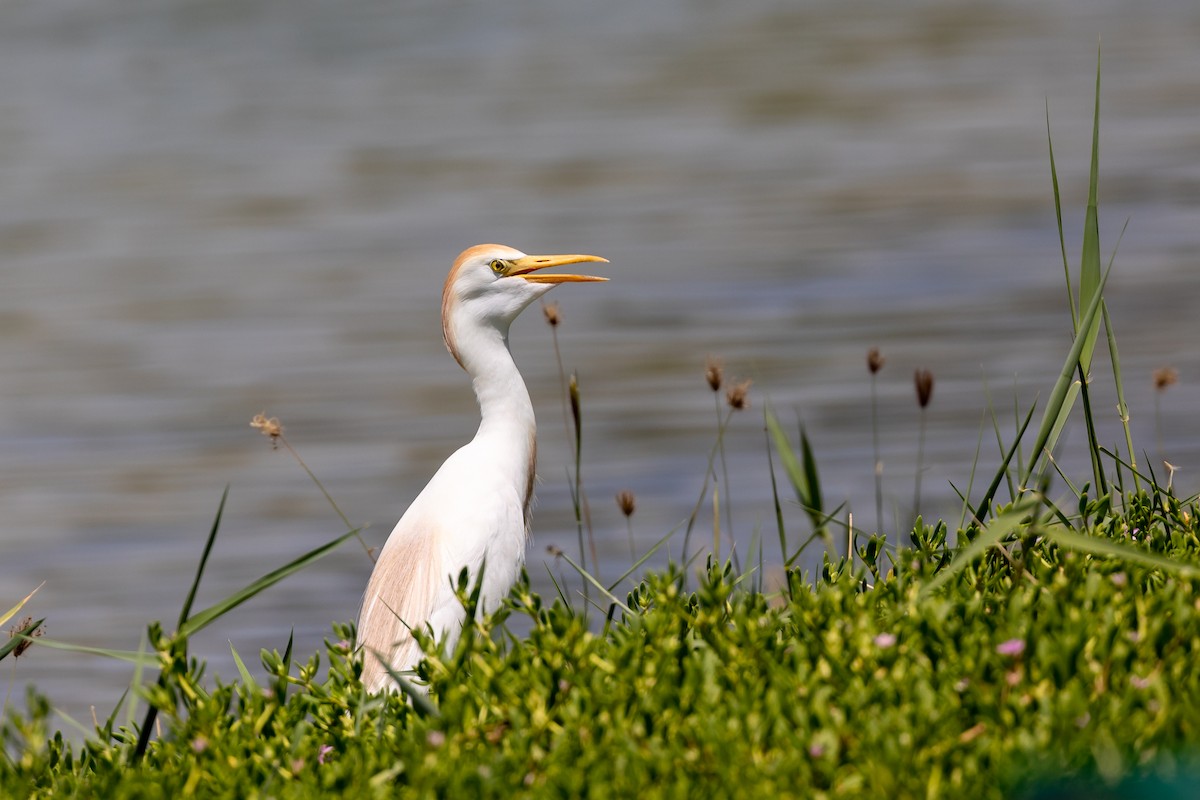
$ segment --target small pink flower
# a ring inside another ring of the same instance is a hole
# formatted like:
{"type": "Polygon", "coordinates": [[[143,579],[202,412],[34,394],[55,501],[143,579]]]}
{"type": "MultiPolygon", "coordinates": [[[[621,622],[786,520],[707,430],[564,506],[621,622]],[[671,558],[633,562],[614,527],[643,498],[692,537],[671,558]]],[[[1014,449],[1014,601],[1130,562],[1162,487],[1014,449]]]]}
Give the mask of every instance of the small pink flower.
{"type": "Polygon", "coordinates": [[[317,760],[320,765],[326,763],[326,759],[334,750],[333,746],[329,745],[319,745],[317,760]]]}
{"type": "Polygon", "coordinates": [[[819,758],[824,755],[825,751],[824,746],[818,743],[814,743],[809,746],[808,751],[809,755],[814,758],[819,758]]]}
{"type": "Polygon", "coordinates": [[[192,748],[195,753],[202,753],[208,748],[208,740],[202,736],[197,736],[191,743],[192,748]]]}
{"type": "Polygon", "coordinates": [[[1148,677],[1144,678],[1136,675],[1130,675],[1130,682],[1133,687],[1139,689],[1145,689],[1149,687],[1151,683],[1150,679],[1148,677]]]}
{"type": "Polygon", "coordinates": [[[999,654],[1009,656],[1020,656],[1024,651],[1026,642],[1022,639],[1014,638],[998,644],[995,651],[999,654]]]}
{"type": "Polygon", "coordinates": [[[886,649],[895,645],[897,641],[897,637],[893,634],[884,632],[875,636],[873,641],[876,646],[881,649],[886,649]]]}
{"type": "Polygon", "coordinates": [[[1128,581],[1126,574],[1123,572],[1118,572],[1110,575],[1110,580],[1115,586],[1122,587],[1126,586],[1128,581]]]}

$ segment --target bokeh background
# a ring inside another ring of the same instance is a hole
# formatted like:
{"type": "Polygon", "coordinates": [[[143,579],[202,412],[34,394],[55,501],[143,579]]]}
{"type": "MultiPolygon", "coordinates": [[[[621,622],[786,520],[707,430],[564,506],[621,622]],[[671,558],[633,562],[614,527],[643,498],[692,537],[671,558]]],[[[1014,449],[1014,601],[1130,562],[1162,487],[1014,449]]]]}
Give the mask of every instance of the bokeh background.
{"type": "MultiPolygon", "coordinates": [[[[589,252],[609,257],[610,284],[558,288],[562,361],[582,380],[585,424],[583,472],[605,579],[630,565],[625,523],[611,498],[623,488],[638,495],[632,530],[642,550],[681,522],[697,498],[716,431],[714,400],[702,377],[706,355],[720,356],[730,378],[752,378],[751,409],[735,416],[725,438],[735,535],[744,554],[758,537],[777,560],[761,413],[768,400],[791,430],[802,419],[815,445],[830,506],[846,501],[858,527],[875,530],[866,351],[878,345],[888,360],[878,377],[887,533],[911,518],[917,432],[912,370],[933,370],[923,491],[925,515],[959,517],[951,481],[965,488],[983,427],[982,472],[998,462],[988,403],[1005,428],[1053,384],[1070,336],[1047,158],[1046,105],[1050,107],[1072,265],[1077,262],[1086,186],[1097,41],[1103,39],[1101,234],[1106,257],[1128,219],[1109,290],[1138,446],[1155,465],[1171,460],[1181,494],[1200,481],[1197,379],[1200,375],[1200,7],[1189,0],[992,2],[549,0],[405,2],[282,0],[20,0],[0,5],[0,608],[46,582],[30,607],[57,640],[134,650],[149,619],[174,620],[224,485],[232,485],[225,521],[198,603],[205,605],[342,531],[340,521],[295,462],[247,426],[258,411],[281,417],[290,439],[372,546],[378,545],[439,463],[474,431],[476,409],[465,377],[443,350],[438,327],[439,289],[453,256],[474,242],[499,241],[532,252],[589,252]],[[1170,364],[1181,380],[1158,398],[1164,451],[1159,451],[1152,372],[1170,364]]],[[[230,643],[249,661],[295,632],[298,655],[314,652],[333,620],[352,620],[371,565],[354,543],[230,615],[195,642],[217,672],[231,677],[230,643]]],[[[541,478],[529,572],[542,593],[563,570],[545,547],[578,553],[566,471],[569,460],[552,335],[536,307],[515,325],[512,343],[541,419],[541,478]]],[[[30,681],[78,719],[107,714],[131,676],[125,663],[37,648],[2,670],[14,703],[30,681]]],[[[1097,368],[1097,401],[1112,446],[1122,439],[1106,370],[1097,368]]],[[[1063,449],[1067,467],[1085,480],[1075,427],[1063,449]]],[[[802,513],[784,509],[794,542],[809,531],[802,513]]]]}

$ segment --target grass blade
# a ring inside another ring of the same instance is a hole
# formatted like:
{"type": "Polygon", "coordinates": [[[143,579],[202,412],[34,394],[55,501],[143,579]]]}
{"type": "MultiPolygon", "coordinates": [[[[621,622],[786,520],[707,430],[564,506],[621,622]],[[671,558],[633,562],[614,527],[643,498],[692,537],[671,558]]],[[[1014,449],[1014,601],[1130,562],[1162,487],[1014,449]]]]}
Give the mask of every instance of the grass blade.
{"type": "Polygon", "coordinates": [[[1017,432],[1013,442],[996,472],[991,483],[979,503],[972,512],[973,519],[982,524],[988,510],[1001,483],[1007,475],[1009,465],[1032,418],[1036,405],[1032,405],[1029,410],[1023,422],[1017,432]]]}
{"type": "Polygon", "coordinates": [[[1094,536],[1055,526],[1040,532],[1048,539],[1063,547],[1093,555],[1111,557],[1170,572],[1185,578],[1194,578],[1200,576],[1200,566],[1181,562],[1166,556],[1117,542],[1105,537],[1094,536]]]}
{"type": "Polygon", "coordinates": [[[0,625],[7,623],[9,619],[16,615],[31,598],[45,585],[45,580],[41,584],[28,594],[20,601],[16,605],[0,616],[0,625]]]}
{"type": "Polygon", "coordinates": [[[1046,107],[1046,120],[1048,145],[1055,211],[1066,285],[1073,330],[1078,330],[1078,311],[1073,291],[1068,257],[1066,252],[1065,239],[1062,216],[1062,207],[1060,189],[1057,174],[1050,129],[1049,102],[1047,98],[1046,107]]]}
{"type": "MultiPolygon", "coordinates": [[[[1077,367],[1080,363],[1080,356],[1087,342],[1087,336],[1077,335],[1069,352],[1058,380],[1054,386],[1047,404],[1031,455],[1029,464],[1022,476],[1021,483],[1025,485],[1045,452],[1053,451],[1073,402],[1067,403],[1077,367]]],[[[1081,330],[1088,330],[1097,318],[1102,299],[1102,292],[1110,271],[1106,271],[1081,320],[1081,330]]],[[[1074,393],[1079,392],[1076,384],[1074,393]]]]}
{"type": "MultiPolygon", "coordinates": [[[[39,646],[59,650],[87,655],[97,655],[134,664],[153,665],[159,662],[156,654],[137,651],[129,651],[78,645],[42,637],[29,639],[39,646]]],[[[13,639],[0,648],[0,658],[20,640],[29,637],[27,632],[38,626],[34,625],[14,635],[13,639]]],[[[41,623],[40,619],[37,624],[41,623]]]]}
{"type": "Polygon", "coordinates": [[[827,535],[825,526],[827,518],[823,511],[823,502],[814,454],[803,428],[801,426],[801,457],[798,458],[787,436],[775,415],[768,409],[765,413],[767,426],[786,473],[800,503],[809,517],[817,533],[824,539],[827,535]]]}
{"type": "Polygon", "coordinates": [[[227,484],[224,490],[212,525],[201,556],[194,579],[182,607],[176,629],[181,629],[189,616],[194,602],[195,596],[218,532],[229,492],[229,488],[227,484]]]}
{"type": "Polygon", "coordinates": [[[202,630],[228,612],[287,577],[301,570],[323,557],[350,538],[359,534],[360,529],[353,529],[318,547],[277,569],[272,571],[215,604],[192,616],[179,628],[178,636],[189,637],[202,630]]]}
{"type": "Polygon", "coordinates": [[[619,599],[603,584],[599,580],[576,563],[565,553],[561,553],[560,557],[579,573],[579,574],[587,583],[599,590],[606,599],[617,606],[623,611],[631,615],[633,614],[632,610],[623,602],[619,599]]]}

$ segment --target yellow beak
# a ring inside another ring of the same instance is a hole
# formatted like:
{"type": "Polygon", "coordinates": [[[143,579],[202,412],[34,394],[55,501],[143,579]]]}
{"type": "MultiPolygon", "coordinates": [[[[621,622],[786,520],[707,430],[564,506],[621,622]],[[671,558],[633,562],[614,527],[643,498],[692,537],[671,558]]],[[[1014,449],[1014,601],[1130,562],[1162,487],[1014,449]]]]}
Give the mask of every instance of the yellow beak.
{"type": "Polygon", "coordinates": [[[591,255],[575,254],[566,254],[562,255],[527,255],[512,261],[507,277],[521,277],[530,282],[555,284],[569,282],[594,282],[607,281],[608,278],[587,275],[565,274],[530,274],[551,267],[572,264],[592,262],[601,263],[608,263],[607,259],[591,255]]]}

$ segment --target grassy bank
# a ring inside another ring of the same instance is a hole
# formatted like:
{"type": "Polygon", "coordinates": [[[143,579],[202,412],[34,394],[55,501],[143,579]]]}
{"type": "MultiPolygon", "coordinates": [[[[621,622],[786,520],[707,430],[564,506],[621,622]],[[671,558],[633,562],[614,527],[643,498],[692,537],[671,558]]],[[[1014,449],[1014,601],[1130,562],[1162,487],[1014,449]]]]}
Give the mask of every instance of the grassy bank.
{"type": "MultiPolygon", "coordinates": [[[[245,600],[313,563],[354,531],[272,572],[211,608],[193,611],[192,600],[220,526],[219,512],[175,628],[151,625],[143,652],[104,652],[133,663],[135,690],[80,744],[65,740],[46,701],[33,693],[22,712],[11,708],[0,728],[0,790],[12,797],[262,797],[375,796],[816,797],[1168,797],[1195,776],[1190,760],[1200,739],[1200,676],[1191,664],[1200,640],[1200,541],[1195,500],[1181,500],[1138,456],[1128,430],[1116,336],[1102,295],[1109,268],[1102,263],[1097,208],[1099,122],[1096,117],[1086,225],[1077,269],[1062,251],[1074,338],[1042,405],[1025,410],[1011,433],[996,422],[997,458],[962,481],[962,513],[955,525],[923,523],[890,538],[854,530],[821,494],[817,455],[766,415],[779,478],[776,507],[781,581],[771,586],[758,567],[714,557],[647,575],[630,592],[592,583],[585,603],[541,599],[522,583],[498,615],[474,623],[451,654],[430,658],[419,668],[430,697],[368,696],[361,686],[352,628],[336,625],[323,654],[262,653],[265,681],[240,664],[236,681],[210,677],[188,653],[188,638],[245,600]],[[1101,447],[1087,386],[1102,376],[1115,384],[1126,439],[1120,452],[1101,447]],[[1057,473],[1052,454],[1071,415],[1084,422],[1090,474],[1074,479],[1057,473]],[[793,566],[810,541],[827,541],[830,553],[815,576],[793,566]]],[[[71,647],[38,636],[40,620],[29,619],[0,650],[0,658],[16,657],[24,646],[71,647]]],[[[686,541],[714,494],[707,485],[682,537],[686,541]]],[[[923,409],[933,388],[928,373],[915,381],[923,409]]],[[[706,474],[722,475],[720,435],[706,474]]],[[[580,573],[587,552],[580,510],[580,573]]],[[[469,611],[475,601],[464,582],[459,595],[469,611]]],[[[260,419],[265,434],[281,436],[273,420],[260,419]]],[[[587,507],[576,481],[577,510],[587,507]]]]}

